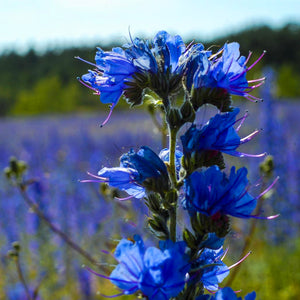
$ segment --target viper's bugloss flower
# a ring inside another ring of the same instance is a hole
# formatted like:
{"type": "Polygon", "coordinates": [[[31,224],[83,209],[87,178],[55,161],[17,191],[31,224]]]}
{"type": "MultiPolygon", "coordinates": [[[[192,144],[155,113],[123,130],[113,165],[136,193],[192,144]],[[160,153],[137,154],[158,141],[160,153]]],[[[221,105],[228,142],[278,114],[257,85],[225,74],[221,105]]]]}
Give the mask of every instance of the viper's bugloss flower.
{"type": "Polygon", "coordinates": [[[168,190],[169,186],[169,180],[167,168],[163,161],[159,157],[156,153],[152,151],[149,147],[143,146],[137,153],[132,149],[127,153],[123,154],[120,159],[120,167],[109,168],[105,167],[98,172],[98,176],[92,175],[95,179],[91,180],[84,180],[81,182],[103,182],[113,187],[115,187],[128,193],[132,197],[124,198],[123,201],[134,197],[140,199],[144,197],[147,189],[159,192],[168,190]]]}
{"type": "Polygon", "coordinates": [[[206,289],[210,291],[215,291],[218,289],[219,285],[229,273],[229,268],[223,263],[222,259],[225,253],[222,246],[218,249],[209,249],[205,248],[202,252],[197,262],[198,266],[202,270],[201,281],[206,289]]]}
{"type": "Polygon", "coordinates": [[[98,274],[95,275],[105,278],[110,279],[112,283],[122,290],[120,295],[127,294],[131,294],[140,291],[151,300],[166,300],[177,296],[184,287],[185,283],[186,275],[190,268],[189,257],[185,253],[186,246],[185,242],[160,241],[159,248],[153,247],[146,248],[140,236],[136,235],[134,238],[134,242],[124,239],[121,240],[116,249],[114,255],[119,264],[112,272],[109,277],[98,274]]]}
{"type": "Polygon", "coordinates": [[[239,121],[243,122],[247,115],[237,120],[236,117],[240,111],[239,108],[235,108],[232,112],[228,112],[216,115],[209,120],[210,121],[199,130],[194,123],[181,138],[183,149],[185,155],[195,152],[199,153],[204,151],[211,150],[219,151],[230,155],[242,157],[244,156],[257,157],[265,156],[265,153],[255,155],[251,154],[248,154],[236,151],[239,146],[249,141],[260,132],[257,130],[246,137],[242,138],[239,137],[238,133],[240,126],[236,129],[233,126],[239,121]]]}
{"type": "MultiPolygon", "coordinates": [[[[195,300],[242,300],[242,297],[237,297],[236,293],[229,287],[224,287],[226,288],[221,289],[214,295],[202,295],[196,298],[198,299],[195,300]]],[[[256,296],[256,294],[254,291],[245,296],[244,300],[255,300],[256,296]]]]}
{"type": "Polygon", "coordinates": [[[125,81],[132,77],[134,73],[138,72],[138,68],[134,66],[133,61],[127,57],[125,51],[120,48],[114,48],[110,51],[107,52],[102,50],[101,48],[97,48],[98,50],[95,57],[96,64],[89,63],[95,67],[95,70],[91,70],[86,74],[82,76],[80,82],[86,86],[90,88],[98,95],[100,95],[100,99],[102,103],[111,103],[111,109],[108,118],[104,121],[102,125],[104,125],[108,120],[114,107],[123,93],[124,89],[126,86],[125,81]]]}
{"type": "Polygon", "coordinates": [[[127,98],[128,102],[134,105],[141,104],[143,96],[143,92],[146,87],[151,88],[161,96],[162,93],[169,92],[176,89],[178,78],[172,78],[172,75],[182,75],[183,69],[179,63],[179,58],[184,52],[186,48],[180,36],[172,36],[164,31],[159,31],[152,41],[147,41],[137,38],[120,48],[121,47],[114,48],[110,51],[104,51],[99,47],[95,57],[96,64],[91,63],[79,58],[79,59],[92,65],[96,68],[81,77],[80,82],[93,90],[96,94],[100,95],[100,99],[102,103],[111,103],[111,108],[109,116],[103,123],[102,126],[107,122],[115,105],[116,105],[122,94],[127,98]],[[162,91],[167,87],[161,85],[167,83],[168,91],[162,91]]]}
{"type": "MultiPolygon", "coordinates": [[[[265,218],[255,215],[251,215],[257,204],[257,199],[270,190],[277,180],[277,179],[263,192],[259,196],[255,197],[251,196],[248,192],[248,188],[247,169],[244,167],[236,171],[235,172],[235,167],[232,167],[228,178],[225,173],[220,171],[219,167],[215,166],[211,166],[211,167],[202,172],[197,171],[193,172],[185,181],[186,197],[183,202],[184,208],[188,210],[191,215],[197,212],[210,216],[213,216],[218,214],[225,215],[229,215],[240,218],[265,218]]],[[[266,217],[268,220],[277,216],[266,217]]]]}
{"type": "Polygon", "coordinates": [[[264,56],[265,52],[251,65],[248,68],[247,65],[252,53],[250,52],[247,58],[244,56],[240,56],[239,45],[236,41],[232,43],[227,43],[215,54],[209,58],[209,64],[207,67],[207,59],[200,51],[199,56],[203,59],[198,62],[199,67],[198,70],[200,70],[202,65],[202,71],[198,71],[194,73],[193,81],[195,89],[205,88],[220,89],[227,93],[244,97],[252,101],[256,101],[260,99],[250,94],[251,91],[262,84],[265,78],[261,78],[247,81],[246,76],[247,72],[255,66],[261,59],[264,56]],[[259,82],[258,84],[252,85],[250,84],[259,82]]]}

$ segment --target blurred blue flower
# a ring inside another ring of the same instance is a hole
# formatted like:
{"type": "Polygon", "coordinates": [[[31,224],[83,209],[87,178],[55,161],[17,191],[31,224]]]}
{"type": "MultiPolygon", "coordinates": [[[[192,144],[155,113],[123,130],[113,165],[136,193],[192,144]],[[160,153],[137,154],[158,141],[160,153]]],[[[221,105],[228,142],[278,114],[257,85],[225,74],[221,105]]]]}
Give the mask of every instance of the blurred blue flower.
{"type": "Polygon", "coordinates": [[[159,248],[153,247],[145,248],[143,241],[140,236],[136,235],[133,242],[122,238],[115,251],[114,256],[119,263],[108,277],[98,274],[101,277],[110,279],[112,283],[119,287],[122,291],[121,295],[134,293],[139,290],[150,299],[155,300],[162,300],[169,299],[177,296],[184,287],[186,275],[190,268],[189,257],[185,253],[186,246],[185,242],[160,241],[159,248]]]}
{"type": "Polygon", "coordinates": [[[235,167],[231,167],[231,172],[229,178],[216,166],[212,166],[204,171],[195,171],[185,180],[186,192],[186,198],[183,204],[185,209],[187,209],[191,214],[198,212],[211,216],[219,213],[223,215],[230,215],[235,217],[244,218],[255,217],[250,215],[256,206],[257,200],[258,199],[251,196],[247,191],[248,180],[247,177],[247,169],[244,167],[235,172],[235,167]]]}
{"type": "Polygon", "coordinates": [[[221,114],[217,114],[205,125],[201,129],[197,129],[195,124],[190,127],[181,138],[184,154],[190,154],[193,152],[201,152],[207,150],[216,150],[230,155],[242,157],[244,156],[257,157],[265,156],[265,153],[254,155],[235,151],[239,146],[251,140],[255,135],[259,133],[258,129],[246,137],[241,139],[237,133],[240,127],[240,126],[236,129],[232,126],[239,121],[243,122],[247,115],[236,121],[236,117],[240,111],[239,108],[235,108],[232,112],[228,112],[221,114]]]}
{"type": "MultiPolygon", "coordinates": [[[[229,287],[224,287],[226,288],[221,289],[214,295],[202,295],[196,298],[198,299],[195,300],[242,300],[242,298],[241,297],[237,297],[235,292],[229,287]]],[[[255,300],[256,296],[256,294],[253,290],[253,292],[246,295],[244,299],[247,300],[255,300]]]]}

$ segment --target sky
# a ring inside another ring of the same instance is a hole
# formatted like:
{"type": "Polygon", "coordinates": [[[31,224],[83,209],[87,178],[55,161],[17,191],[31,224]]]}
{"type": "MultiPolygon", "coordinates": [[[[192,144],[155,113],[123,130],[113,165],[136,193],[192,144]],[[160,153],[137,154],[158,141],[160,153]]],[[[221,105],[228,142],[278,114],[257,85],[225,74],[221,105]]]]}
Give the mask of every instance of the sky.
{"type": "Polygon", "coordinates": [[[179,34],[185,39],[193,38],[207,40],[224,35],[228,33],[237,32],[249,26],[264,24],[276,27],[280,27],[289,22],[300,22],[300,0],[294,0],[173,0],[47,0],[0,0],[0,52],[7,50],[14,49],[20,52],[26,52],[31,46],[42,52],[48,48],[82,45],[93,45],[98,43],[102,45],[112,40],[116,40],[123,44],[128,41],[129,31],[133,37],[138,36],[153,37],[158,30],[165,30],[173,34],[179,34]]]}

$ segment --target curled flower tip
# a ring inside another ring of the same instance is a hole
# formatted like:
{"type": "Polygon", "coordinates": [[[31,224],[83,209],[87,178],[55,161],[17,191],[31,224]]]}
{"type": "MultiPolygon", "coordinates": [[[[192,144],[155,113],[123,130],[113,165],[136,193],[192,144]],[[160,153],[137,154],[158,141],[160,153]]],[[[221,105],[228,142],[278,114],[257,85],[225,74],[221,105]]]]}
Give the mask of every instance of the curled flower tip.
{"type": "Polygon", "coordinates": [[[102,128],[109,120],[112,114],[112,112],[114,108],[115,104],[114,104],[110,106],[110,110],[108,116],[107,117],[100,126],[102,128]]]}
{"type": "Polygon", "coordinates": [[[101,250],[102,253],[106,254],[110,254],[110,252],[106,250],[101,250]]]}
{"type": "Polygon", "coordinates": [[[228,267],[229,270],[233,268],[234,267],[235,267],[244,261],[252,252],[250,250],[246,255],[237,262],[234,264],[228,267]]]}

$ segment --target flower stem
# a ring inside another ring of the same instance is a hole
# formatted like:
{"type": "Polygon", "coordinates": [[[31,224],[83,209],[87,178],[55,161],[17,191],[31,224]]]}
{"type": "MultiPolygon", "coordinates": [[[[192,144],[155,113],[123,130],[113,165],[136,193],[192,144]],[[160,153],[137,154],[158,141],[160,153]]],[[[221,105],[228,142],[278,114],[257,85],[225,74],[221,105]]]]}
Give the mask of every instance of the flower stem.
{"type": "Polygon", "coordinates": [[[21,267],[19,259],[19,257],[18,255],[15,259],[15,262],[17,270],[18,276],[21,282],[24,287],[27,297],[28,300],[32,300],[32,298],[28,287],[25,280],[21,267]]]}
{"type": "MultiPolygon", "coordinates": [[[[176,189],[177,186],[176,169],[175,159],[176,141],[178,129],[170,128],[170,126],[168,126],[169,130],[169,172],[172,185],[173,186],[171,187],[176,189]]],[[[177,199],[172,205],[172,206],[169,211],[170,215],[170,237],[173,242],[177,241],[176,240],[176,234],[177,214],[177,199]]]]}
{"type": "Polygon", "coordinates": [[[36,213],[38,217],[42,219],[52,231],[58,235],[72,248],[91,263],[100,267],[97,260],[95,259],[88,253],[77,244],[66,234],[57,227],[51,222],[50,218],[43,213],[36,204],[28,195],[26,192],[26,186],[23,184],[18,184],[18,187],[21,194],[27,205],[36,213]]]}

